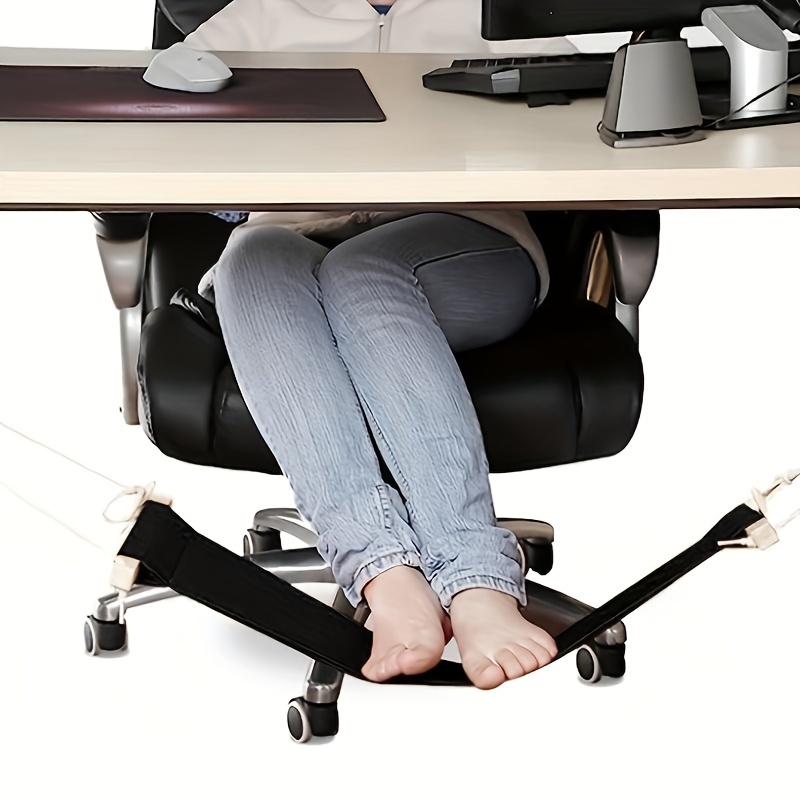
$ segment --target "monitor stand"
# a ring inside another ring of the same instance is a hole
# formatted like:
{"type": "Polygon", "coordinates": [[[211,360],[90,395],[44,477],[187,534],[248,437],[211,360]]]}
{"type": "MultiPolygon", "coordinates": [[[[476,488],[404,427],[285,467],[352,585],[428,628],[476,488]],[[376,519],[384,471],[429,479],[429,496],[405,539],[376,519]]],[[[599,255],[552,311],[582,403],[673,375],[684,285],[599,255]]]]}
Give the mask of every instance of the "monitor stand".
{"type": "Polygon", "coordinates": [[[731,62],[730,96],[704,96],[700,102],[708,125],[718,129],[740,128],[800,121],[800,97],[788,94],[786,84],[781,85],[788,77],[788,42],[782,30],[762,9],[755,6],[731,6],[705,9],[701,18],[704,26],[718,38],[727,51],[731,62]],[[775,86],[779,87],[753,102],[748,102],[775,86]]]}
{"type": "Polygon", "coordinates": [[[625,148],[670,145],[702,140],[706,136],[701,127],[703,122],[689,47],[678,31],[634,32],[630,43],[622,46],[616,53],[607,92],[603,118],[598,128],[601,140],[613,148],[625,148]]]}

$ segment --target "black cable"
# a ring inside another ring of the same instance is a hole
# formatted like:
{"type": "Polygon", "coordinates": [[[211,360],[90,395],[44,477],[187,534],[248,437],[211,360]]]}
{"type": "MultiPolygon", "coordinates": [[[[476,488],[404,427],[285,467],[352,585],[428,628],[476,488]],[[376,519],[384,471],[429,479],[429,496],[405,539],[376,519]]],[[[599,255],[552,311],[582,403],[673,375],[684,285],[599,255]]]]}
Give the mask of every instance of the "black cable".
{"type": "Polygon", "coordinates": [[[756,96],[736,110],[721,118],[712,121],[700,127],[701,130],[710,128],[716,126],[718,123],[726,121],[745,109],[750,105],[780,87],[791,83],[800,78],[800,73],[795,75],[768,89],[756,96]]]}

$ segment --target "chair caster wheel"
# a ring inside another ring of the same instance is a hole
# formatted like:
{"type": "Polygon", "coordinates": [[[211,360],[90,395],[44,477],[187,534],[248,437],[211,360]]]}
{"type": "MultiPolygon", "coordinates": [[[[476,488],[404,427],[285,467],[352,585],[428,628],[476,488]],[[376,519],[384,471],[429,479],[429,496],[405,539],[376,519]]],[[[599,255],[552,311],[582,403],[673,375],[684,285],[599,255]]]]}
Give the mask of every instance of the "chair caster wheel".
{"type": "Polygon", "coordinates": [[[335,736],[339,728],[338,710],[336,702],[325,704],[311,703],[301,697],[290,700],[287,712],[287,723],[290,735],[295,742],[302,743],[307,742],[313,737],[335,736]]]}
{"type": "Polygon", "coordinates": [[[283,549],[282,548],[279,530],[271,529],[261,530],[249,529],[243,538],[243,553],[245,557],[258,553],[283,549]]]}
{"type": "Polygon", "coordinates": [[[127,623],[101,621],[92,616],[88,616],[84,626],[84,641],[86,652],[90,655],[94,656],[104,652],[110,652],[122,650],[127,646],[127,623]]]}
{"type": "Polygon", "coordinates": [[[601,645],[594,642],[582,646],[576,653],[576,665],[581,679],[588,683],[597,683],[603,676],[615,678],[621,678],[625,672],[625,644],[609,645],[601,645]]]}

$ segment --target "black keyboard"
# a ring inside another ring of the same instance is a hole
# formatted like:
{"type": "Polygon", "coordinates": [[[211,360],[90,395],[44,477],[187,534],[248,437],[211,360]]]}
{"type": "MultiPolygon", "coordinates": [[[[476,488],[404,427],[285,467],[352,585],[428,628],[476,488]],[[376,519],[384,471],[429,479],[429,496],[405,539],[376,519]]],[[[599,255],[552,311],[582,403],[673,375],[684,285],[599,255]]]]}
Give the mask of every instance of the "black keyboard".
{"type": "MultiPolygon", "coordinates": [[[[519,94],[560,93],[575,96],[605,92],[610,78],[614,57],[613,53],[576,54],[535,56],[524,58],[481,58],[453,61],[450,67],[436,69],[423,76],[423,85],[427,88],[439,91],[490,94],[519,94]]],[[[691,48],[696,80],[701,93],[707,85],[728,85],[730,81],[730,61],[723,46],[691,48]]],[[[800,41],[789,42],[789,77],[800,73],[800,41]]]]}

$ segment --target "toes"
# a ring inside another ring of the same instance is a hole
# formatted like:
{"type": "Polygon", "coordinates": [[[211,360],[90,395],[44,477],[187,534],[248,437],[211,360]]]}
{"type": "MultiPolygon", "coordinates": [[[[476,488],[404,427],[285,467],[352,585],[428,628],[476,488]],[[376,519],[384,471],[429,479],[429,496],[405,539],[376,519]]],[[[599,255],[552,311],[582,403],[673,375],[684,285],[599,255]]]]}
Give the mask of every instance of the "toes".
{"type": "Polygon", "coordinates": [[[509,646],[498,651],[495,656],[495,661],[503,670],[507,678],[514,679],[521,677],[527,672],[514,652],[509,646]]]}
{"type": "Polygon", "coordinates": [[[550,662],[551,658],[550,653],[543,647],[533,640],[528,640],[523,644],[513,643],[497,651],[493,660],[483,657],[465,659],[461,662],[468,677],[476,687],[483,689],[495,688],[507,680],[517,679],[538,669],[550,662]]]}
{"type": "Polygon", "coordinates": [[[547,662],[542,662],[541,656],[548,660],[549,656],[542,648],[534,649],[531,643],[514,643],[507,648],[514,654],[524,671],[523,674],[528,674],[534,671],[547,662]]]}
{"type": "Polygon", "coordinates": [[[401,643],[378,655],[373,654],[362,669],[362,674],[369,680],[380,683],[400,674],[412,675],[424,673],[435,666],[441,659],[442,653],[435,650],[421,647],[410,649],[405,648],[401,643]]]}
{"type": "Polygon", "coordinates": [[[374,650],[370,658],[362,669],[362,674],[370,680],[376,682],[385,681],[401,672],[397,664],[398,657],[403,649],[402,645],[397,645],[389,649],[376,654],[374,650]]]}
{"type": "Polygon", "coordinates": [[[537,640],[532,638],[524,642],[522,646],[530,650],[537,659],[540,667],[544,666],[552,661],[557,653],[557,649],[555,646],[547,647],[537,640]]]}
{"type": "Polygon", "coordinates": [[[534,639],[535,642],[547,652],[551,660],[555,659],[558,654],[558,646],[552,636],[547,635],[547,637],[543,642],[539,639],[534,639]]]}
{"type": "Polygon", "coordinates": [[[472,683],[478,688],[487,690],[495,688],[506,681],[506,675],[502,667],[486,658],[479,658],[471,661],[467,660],[463,661],[463,665],[465,672],[472,683]]]}
{"type": "Polygon", "coordinates": [[[411,675],[420,674],[427,671],[435,666],[441,659],[441,654],[425,648],[416,648],[414,649],[405,649],[397,656],[396,661],[398,669],[402,674],[411,675]]]}
{"type": "Polygon", "coordinates": [[[377,663],[370,659],[362,668],[361,673],[367,680],[375,682],[379,681],[377,669],[377,663]]]}
{"type": "Polygon", "coordinates": [[[379,660],[371,658],[362,668],[362,675],[368,680],[374,682],[379,682],[384,679],[381,675],[382,664],[379,660]]]}

